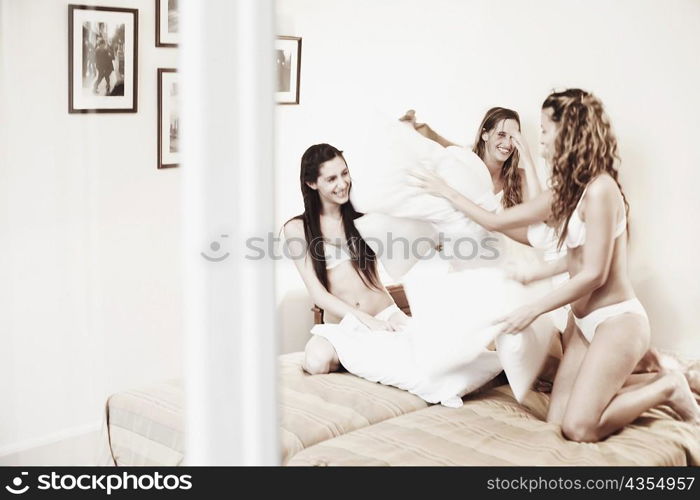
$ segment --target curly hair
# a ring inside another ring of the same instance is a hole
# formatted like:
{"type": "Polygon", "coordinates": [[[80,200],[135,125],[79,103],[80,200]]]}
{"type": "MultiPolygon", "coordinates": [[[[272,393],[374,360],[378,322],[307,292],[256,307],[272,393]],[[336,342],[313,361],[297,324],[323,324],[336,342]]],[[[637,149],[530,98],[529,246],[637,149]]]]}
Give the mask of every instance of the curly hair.
{"type": "Polygon", "coordinates": [[[617,167],[619,160],[617,143],[608,117],[604,110],[602,102],[593,94],[580,89],[569,89],[551,94],[543,101],[542,109],[552,109],[551,119],[557,124],[557,130],[552,161],[552,173],[550,182],[553,193],[551,213],[554,226],[558,228],[559,240],[557,246],[561,247],[567,236],[569,221],[588,183],[602,173],[606,173],[614,179],[622,195],[626,212],[629,213],[629,206],[619,181],[617,167]]]}
{"type": "MultiPolygon", "coordinates": [[[[518,167],[519,161],[519,153],[517,149],[514,149],[510,157],[505,161],[501,170],[501,177],[503,180],[503,191],[502,206],[506,208],[522,203],[523,199],[522,194],[522,181],[520,171],[518,167]]],[[[519,130],[521,125],[519,116],[517,112],[508,108],[498,107],[493,107],[487,111],[478,129],[472,150],[483,160],[486,148],[485,142],[482,137],[483,132],[488,132],[495,128],[499,123],[505,120],[511,119],[517,122],[519,130]]]]}

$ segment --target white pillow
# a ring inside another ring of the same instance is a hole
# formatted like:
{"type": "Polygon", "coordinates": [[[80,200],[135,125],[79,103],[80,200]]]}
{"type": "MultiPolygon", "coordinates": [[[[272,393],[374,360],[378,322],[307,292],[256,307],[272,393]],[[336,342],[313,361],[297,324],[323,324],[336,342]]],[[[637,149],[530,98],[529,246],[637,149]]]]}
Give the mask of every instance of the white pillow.
{"type": "Polygon", "coordinates": [[[377,213],[363,215],[354,221],[359,233],[376,254],[387,272],[394,282],[399,282],[404,275],[420,260],[425,257],[430,257],[439,242],[436,230],[430,223],[410,219],[394,217],[377,213]]]}
{"type": "MultiPolygon", "coordinates": [[[[456,190],[487,210],[494,211],[499,207],[499,201],[492,192],[493,186],[487,167],[477,155],[468,149],[454,146],[446,148],[422,136],[406,123],[378,119],[365,129],[365,143],[352,146],[360,151],[353,154],[352,163],[353,187],[351,193],[351,199],[356,209],[362,212],[427,222],[432,224],[444,249],[442,255],[457,269],[497,265],[500,254],[500,238],[468,218],[445,199],[428,194],[415,186],[415,180],[409,175],[409,171],[421,168],[434,169],[456,190]]],[[[396,269],[392,276],[398,277],[410,269],[419,257],[414,256],[402,262],[388,263],[388,257],[381,259],[384,266],[396,269]]],[[[381,235],[381,230],[375,226],[374,235],[381,235]]],[[[415,232],[426,232],[425,227],[415,232]]]]}
{"type": "Polygon", "coordinates": [[[428,374],[441,374],[468,363],[480,355],[499,333],[501,326],[493,322],[526,302],[528,295],[527,290],[520,283],[507,279],[503,270],[496,268],[479,268],[452,273],[445,275],[422,275],[408,278],[404,284],[413,319],[408,328],[414,334],[417,361],[428,374]]]}
{"type": "Polygon", "coordinates": [[[556,330],[548,315],[540,317],[528,328],[516,334],[498,334],[502,325],[492,323],[498,318],[533,300],[539,293],[507,278],[503,270],[494,268],[483,268],[463,271],[440,276],[420,276],[406,280],[405,288],[413,318],[407,329],[415,336],[416,360],[424,371],[432,376],[438,376],[464,365],[477,358],[495,338],[498,359],[506,374],[516,399],[521,402],[541,370],[547,355],[551,339],[556,330]]]}
{"type": "Polygon", "coordinates": [[[443,177],[449,185],[468,198],[491,209],[498,205],[492,192],[493,186],[488,169],[476,154],[464,148],[456,147],[444,148],[420,135],[409,124],[395,121],[365,131],[370,135],[361,154],[356,154],[352,167],[353,183],[351,199],[358,212],[376,213],[431,222],[437,225],[439,230],[452,233],[467,234],[482,230],[480,226],[468,219],[445,199],[431,195],[416,187],[408,172],[420,168],[433,169],[443,177]]]}
{"type": "Polygon", "coordinates": [[[429,374],[424,372],[416,361],[413,335],[408,330],[397,332],[371,331],[352,314],[347,314],[339,324],[315,325],[311,332],[327,339],[333,344],[341,364],[351,373],[371,381],[393,386],[413,393],[429,403],[440,403],[449,407],[462,407],[462,396],[482,386],[501,372],[500,362],[496,353],[488,351],[483,352],[471,361],[441,374],[429,374]]]}
{"type": "Polygon", "coordinates": [[[507,377],[513,393],[518,402],[522,402],[541,371],[547,357],[551,340],[556,330],[549,317],[545,315],[540,317],[527,329],[517,334],[501,334],[496,339],[497,353],[507,377]]]}

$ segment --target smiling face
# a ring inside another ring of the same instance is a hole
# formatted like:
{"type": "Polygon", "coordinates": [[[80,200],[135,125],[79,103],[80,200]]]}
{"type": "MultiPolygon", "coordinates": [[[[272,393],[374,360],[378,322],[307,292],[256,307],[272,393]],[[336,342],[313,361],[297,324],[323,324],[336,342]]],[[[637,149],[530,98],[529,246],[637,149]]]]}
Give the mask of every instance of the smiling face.
{"type": "Polygon", "coordinates": [[[544,108],[541,113],[541,134],[540,138],[541,154],[544,159],[549,163],[551,163],[555,148],[555,141],[557,133],[557,123],[552,119],[553,109],[551,108],[544,108]]]}
{"type": "Polygon", "coordinates": [[[487,164],[491,161],[502,163],[509,159],[515,149],[515,146],[512,139],[512,135],[520,131],[517,121],[513,119],[500,120],[491,130],[482,132],[481,138],[485,144],[484,159],[487,164]]]}
{"type": "Polygon", "coordinates": [[[351,185],[351,179],[347,165],[342,157],[336,155],[336,157],[321,164],[319,170],[319,177],[315,183],[306,183],[310,188],[317,191],[323,203],[328,203],[340,205],[346,203],[349,199],[349,193],[351,185]]]}

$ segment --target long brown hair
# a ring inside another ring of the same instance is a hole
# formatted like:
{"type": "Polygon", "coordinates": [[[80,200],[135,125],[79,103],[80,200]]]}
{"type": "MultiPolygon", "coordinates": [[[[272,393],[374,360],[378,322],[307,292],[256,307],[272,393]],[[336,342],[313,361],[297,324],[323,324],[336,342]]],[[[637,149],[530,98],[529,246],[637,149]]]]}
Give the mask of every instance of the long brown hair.
{"type": "MultiPolygon", "coordinates": [[[[503,191],[502,206],[506,208],[522,203],[522,181],[518,166],[519,162],[519,153],[517,149],[514,149],[511,155],[504,163],[501,172],[501,176],[503,180],[503,191]]],[[[486,145],[482,137],[483,133],[491,131],[494,128],[503,120],[511,119],[517,122],[520,129],[520,119],[517,112],[508,108],[498,107],[493,107],[487,111],[478,130],[474,141],[472,150],[483,160],[485,155],[486,145]]]]}
{"type": "Polygon", "coordinates": [[[602,173],[606,173],[614,179],[622,195],[626,213],[629,213],[629,206],[618,179],[617,167],[619,160],[617,142],[608,117],[604,110],[602,102],[595,95],[580,89],[569,89],[551,94],[543,101],[542,109],[552,109],[551,119],[557,124],[557,134],[554,145],[552,164],[551,188],[553,192],[552,210],[552,219],[559,232],[559,248],[564,243],[567,234],[569,221],[588,183],[602,173]]]}
{"type": "MultiPolygon", "coordinates": [[[[292,219],[299,219],[303,221],[304,232],[306,241],[307,255],[311,257],[315,273],[319,280],[327,290],[329,289],[326,266],[324,238],[321,231],[320,218],[322,205],[318,191],[309,187],[308,183],[316,183],[318,179],[321,165],[327,161],[340,157],[345,162],[343,152],[328,144],[317,144],[308,148],[302,156],[300,172],[300,185],[304,203],[304,212],[292,219]]],[[[375,254],[362,238],[353,221],[363,215],[355,210],[349,199],[340,208],[347,245],[351,257],[350,262],[364,283],[370,288],[381,289],[381,285],[378,277],[375,254]]]]}

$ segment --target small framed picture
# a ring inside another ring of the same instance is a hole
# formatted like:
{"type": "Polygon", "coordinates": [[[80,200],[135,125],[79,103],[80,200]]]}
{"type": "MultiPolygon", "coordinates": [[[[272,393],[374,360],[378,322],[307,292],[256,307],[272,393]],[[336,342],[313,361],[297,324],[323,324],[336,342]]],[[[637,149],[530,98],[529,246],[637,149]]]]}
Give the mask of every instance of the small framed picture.
{"type": "Polygon", "coordinates": [[[278,104],[299,104],[300,100],[300,79],[301,43],[302,39],[298,37],[280,36],[277,38],[275,47],[276,57],[277,78],[276,85],[276,99],[278,104]]]}
{"type": "Polygon", "coordinates": [[[179,19],[178,0],[156,0],[156,47],[177,47],[179,41],[178,36],[179,28],[178,23],[179,19]]]}
{"type": "Polygon", "coordinates": [[[158,68],[158,158],[157,165],[158,169],[175,167],[179,166],[180,161],[179,148],[179,116],[180,112],[179,91],[179,83],[177,71],[171,68],[158,68]]]}
{"type": "Polygon", "coordinates": [[[69,113],[78,113],[137,112],[138,25],[138,9],[132,9],[78,5],[68,5],[69,69],[69,113]]]}

